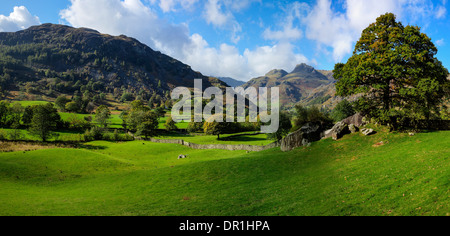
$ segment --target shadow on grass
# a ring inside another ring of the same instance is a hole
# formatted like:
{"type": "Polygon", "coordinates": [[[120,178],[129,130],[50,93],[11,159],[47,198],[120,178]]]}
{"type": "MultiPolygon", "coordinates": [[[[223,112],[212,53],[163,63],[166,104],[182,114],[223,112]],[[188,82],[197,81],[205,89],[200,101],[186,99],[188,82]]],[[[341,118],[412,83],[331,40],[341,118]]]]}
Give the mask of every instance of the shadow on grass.
{"type": "Polygon", "coordinates": [[[108,148],[107,146],[97,145],[93,145],[82,143],[81,143],[76,146],[76,147],[81,149],[92,150],[104,150],[108,148]]]}

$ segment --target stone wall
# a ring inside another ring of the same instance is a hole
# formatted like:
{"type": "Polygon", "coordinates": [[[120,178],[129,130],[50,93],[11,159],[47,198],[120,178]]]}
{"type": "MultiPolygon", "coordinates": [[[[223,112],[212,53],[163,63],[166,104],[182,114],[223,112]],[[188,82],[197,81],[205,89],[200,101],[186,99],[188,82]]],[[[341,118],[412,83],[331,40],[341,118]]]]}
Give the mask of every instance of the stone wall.
{"type": "Polygon", "coordinates": [[[155,143],[176,144],[182,145],[193,149],[205,150],[208,149],[217,149],[233,151],[238,150],[242,150],[256,152],[262,151],[278,147],[280,147],[280,142],[275,142],[271,144],[265,146],[247,145],[236,145],[214,144],[200,144],[190,143],[183,140],[173,139],[157,139],[151,138],[150,141],[155,143]]]}

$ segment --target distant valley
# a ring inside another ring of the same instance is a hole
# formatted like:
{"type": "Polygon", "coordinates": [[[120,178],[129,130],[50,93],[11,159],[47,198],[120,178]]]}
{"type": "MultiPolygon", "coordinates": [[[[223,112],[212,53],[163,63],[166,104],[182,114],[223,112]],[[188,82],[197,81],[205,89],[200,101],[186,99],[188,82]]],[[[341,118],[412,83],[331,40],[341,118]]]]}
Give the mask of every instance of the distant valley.
{"type": "Polygon", "coordinates": [[[169,99],[170,91],[174,88],[180,86],[192,88],[194,79],[198,78],[203,80],[203,87],[217,86],[223,88],[227,86],[236,87],[280,87],[281,104],[288,107],[299,103],[305,105],[323,105],[331,108],[339,99],[335,97],[334,79],[331,71],[322,71],[305,64],[298,64],[291,73],[283,70],[272,70],[265,75],[246,82],[224,77],[217,78],[203,75],[199,72],[194,71],[191,67],[175,59],[154,50],[134,39],[124,36],[113,36],[102,34],[94,30],[83,28],[74,28],[62,25],[44,24],[14,33],[0,33],[0,97],[15,100],[52,100],[61,95],[94,98],[94,102],[101,103],[100,98],[107,97],[109,101],[123,101],[124,95],[129,100],[139,99],[147,102],[152,99],[159,103],[169,99]]]}

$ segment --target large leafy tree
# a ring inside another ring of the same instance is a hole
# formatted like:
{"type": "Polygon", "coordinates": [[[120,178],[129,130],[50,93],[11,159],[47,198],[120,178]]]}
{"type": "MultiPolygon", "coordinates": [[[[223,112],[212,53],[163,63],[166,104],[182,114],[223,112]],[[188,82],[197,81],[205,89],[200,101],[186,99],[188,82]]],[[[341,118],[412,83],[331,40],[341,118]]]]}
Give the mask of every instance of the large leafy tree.
{"type": "Polygon", "coordinates": [[[95,121],[102,127],[105,128],[107,128],[110,122],[111,114],[111,113],[108,107],[104,105],[98,107],[96,111],[95,121]]]}
{"type": "Polygon", "coordinates": [[[57,129],[58,125],[61,121],[61,118],[53,104],[49,103],[48,104],[35,106],[33,110],[33,115],[31,120],[30,129],[30,133],[39,137],[42,141],[46,142],[50,137],[54,136],[53,131],[57,129]]]}
{"type": "Polygon", "coordinates": [[[216,121],[216,117],[220,115],[218,114],[214,115],[207,119],[204,123],[203,130],[204,128],[204,133],[208,135],[217,135],[217,139],[220,140],[220,135],[223,134],[230,133],[233,129],[233,124],[235,123],[225,122],[218,122],[216,121]]]}
{"type": "Polygon", "coordinates": [[[337,80],[336,87],[338,96],[348,96],[358,94],[364,95],[357,104],[357,108],[383,123],[395,126],[401,121],[408,120],[430,119],[433,114],[437,114],[440,105],[448,94],[447,88],[449,83],[447,79],[448,71],[436,57],[437,49],[428,36],[420,32],[420,28],[416,26],[405,26],[396,20],[395,14],[390,13],[381,16],[373,23],[363,31],[360,39],[356,44],[354,52],[346,64],[339,63],[335,65],[334,76],[337,80]]]}
{"type": "Polygon", "coordinates": [[[157,134],[158,124],[159,126],[158,118],[157,114],[152,111],[146,111],[148,112],[144,112],[142,118],[141,116],[141,121],[137,127],[137,130],[136,135],[140,136],[144,136],[147,140],[148,137],[154,136],[157,134]]]}

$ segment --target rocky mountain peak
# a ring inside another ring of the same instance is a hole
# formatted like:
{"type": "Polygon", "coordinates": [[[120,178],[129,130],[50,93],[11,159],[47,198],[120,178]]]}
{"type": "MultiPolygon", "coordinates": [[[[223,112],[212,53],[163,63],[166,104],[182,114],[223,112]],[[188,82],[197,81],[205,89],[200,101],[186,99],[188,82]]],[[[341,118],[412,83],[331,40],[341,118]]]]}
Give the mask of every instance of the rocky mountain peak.
{"type": "Polygon", "coordinates": [[[274,77],[281,78],[287,75],[289,73],[283,70],[275,69],[270,71],[264,76],[270,77],[274,77]]]}

